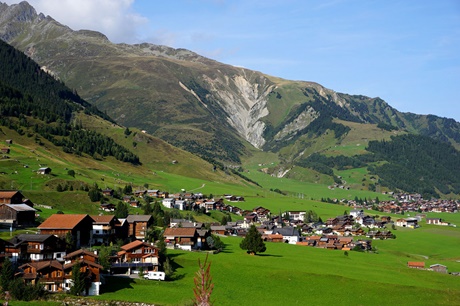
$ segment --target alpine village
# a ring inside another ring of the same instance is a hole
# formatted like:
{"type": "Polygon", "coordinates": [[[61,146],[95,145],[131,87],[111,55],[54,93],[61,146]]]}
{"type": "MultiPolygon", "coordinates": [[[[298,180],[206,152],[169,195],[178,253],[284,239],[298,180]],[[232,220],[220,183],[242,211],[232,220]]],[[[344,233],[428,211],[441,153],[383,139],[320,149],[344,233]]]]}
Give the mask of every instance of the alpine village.
{"type": "Polygon", "coordinates": [[[187,50],[151,44],[112,44],[102,33],[86,30],[75,31],[36,10],[26,2],[8,5],[0,2],[0,295],[4,305],[130,305],[326,305],[460,305],[460,123],[452,119],[399,112],[380,98],[339,94],[316,83],[283,80],[257,72],[216,62],[187,50]]]}

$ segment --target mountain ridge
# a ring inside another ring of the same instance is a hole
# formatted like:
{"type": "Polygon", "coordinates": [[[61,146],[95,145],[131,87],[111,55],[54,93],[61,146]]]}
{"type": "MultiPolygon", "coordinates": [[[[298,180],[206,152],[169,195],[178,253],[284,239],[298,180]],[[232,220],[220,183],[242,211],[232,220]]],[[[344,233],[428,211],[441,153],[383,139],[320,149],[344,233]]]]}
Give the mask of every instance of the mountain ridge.
{"type": "MultiPolygon", "coordinates": [[[[294,164],[299,164],[315,150],[328,154],[335,154],[335,147],[351,146],[347,139],[354,123],[377,126],[382,129],[426,136],[452,145],[460,150],[460,124],[454,120],[431,115],[421,115],[400,112],[381,99],[336,92],[314,82],[286,80],[260,72],[221,63],[184,49],[178,49],[146,43],[136,44],[112,44],[104,34],[88,30],[75,31],[49,17],[38,13],[25,1],[17,5],[0,4],[0,38],[21,50],[76,91],[86,100],[104,111],[117,122],[125,126],[136,127],[213,162],[222,162],[229,165],[241,165],[251,156],[260,150],[277,154],[283,169],[289,169],[294,164]]],[[[363,134],[357,145],[382,138],[370,139],[363,134]]],[[[362,154],[363,150],[354,150],[358,154],[362,154]]]]}

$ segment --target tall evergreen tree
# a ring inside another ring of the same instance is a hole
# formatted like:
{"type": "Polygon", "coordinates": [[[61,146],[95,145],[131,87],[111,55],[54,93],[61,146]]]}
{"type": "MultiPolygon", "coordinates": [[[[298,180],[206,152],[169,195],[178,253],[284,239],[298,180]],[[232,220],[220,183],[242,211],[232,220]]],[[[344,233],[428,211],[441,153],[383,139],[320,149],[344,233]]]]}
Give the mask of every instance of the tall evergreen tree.
{"type": "Polygon", "coordinates": [[[73,283],[71,289],[70,288],[70,293],[74,295],[81,295],[81,294],[85,289],[85,280],[84,275],[81,271],[81,265],[78,261],[72,268],[72,281],[73,283]]]}
{"type": "Polygon", "coordinates": [[[245,238],[241,241],[240,246],[241,249],[246,250],[250,254],[254,254],[261,253],[266,251],[266,247],[261,235],[258,231],[256,227],[252,225],[247,233],[245,238]]]}
{"type": "Polygon", "coordinates": [[[0,287],[1,285],[3,291],[8,291],[14,279],[14,268],[12,263],[8,257],[6,257],[4,262],[2,268],[0,276],[0,287]]]}

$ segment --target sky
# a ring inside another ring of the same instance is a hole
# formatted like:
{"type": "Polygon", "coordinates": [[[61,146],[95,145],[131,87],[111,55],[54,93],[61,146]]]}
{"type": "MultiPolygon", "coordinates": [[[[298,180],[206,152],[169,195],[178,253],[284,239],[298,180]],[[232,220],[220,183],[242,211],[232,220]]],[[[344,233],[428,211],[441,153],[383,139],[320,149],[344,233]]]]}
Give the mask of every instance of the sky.
{"type": "MultiPolygon", "coordinates": [[[[365,0],[136,0],[28,0],[35,9],[76,30],[89,29],[102,32],[114,43],[135,43],[146,42],[187,49],[220,62],[243,67],[290,80],[312,81],[338,92],[381,98],[399,111],[435,115],[454,119],[460,122],[460,101],[458,91],[460,87],[460,0],[454,0],[365,0]]],[[[10,4],[20,1],[6,0],[10,4]]]]}

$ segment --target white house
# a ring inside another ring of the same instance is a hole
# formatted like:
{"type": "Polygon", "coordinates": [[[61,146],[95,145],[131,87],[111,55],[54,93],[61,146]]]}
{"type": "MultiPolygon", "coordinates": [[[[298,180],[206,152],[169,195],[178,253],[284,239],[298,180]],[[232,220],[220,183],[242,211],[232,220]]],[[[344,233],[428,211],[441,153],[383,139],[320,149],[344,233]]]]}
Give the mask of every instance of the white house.
{"type": "Polygon", "coordinates": [[[289,216],[290,220],[297,221],[305,221],[306,212],[304,211],[288,211],[289,216]]]}
{"type": "Polygon", "coordinates": [[[174,198],[166,198],[162,200],[162,205],[167,208],[174,208],[175,200],[174,198]]]}

